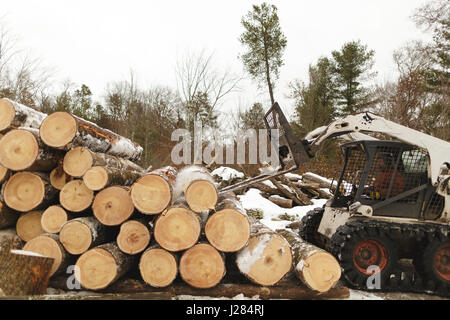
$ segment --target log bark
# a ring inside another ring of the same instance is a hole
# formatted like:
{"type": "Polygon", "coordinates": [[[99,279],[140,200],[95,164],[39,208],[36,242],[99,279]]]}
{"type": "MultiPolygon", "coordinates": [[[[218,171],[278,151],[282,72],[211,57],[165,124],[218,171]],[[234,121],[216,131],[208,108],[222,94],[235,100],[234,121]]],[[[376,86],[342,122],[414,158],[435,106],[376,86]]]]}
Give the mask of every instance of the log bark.
{"type": "Polygon", "coordinates": [[[113,186],[102,190],[95,197],[92,207],[94,216],[103,224],[107,226],[118,226],[130,218],[133,214],[135,209],[130,195],[129,188],[120,186],[113,186]]]}
{"type": "Polygon", "coordinates": [[[56,234],[60,232],[62,225],[70,219],[70,217],[64,209],[59,205],[54,205],[47,208],[42,214],[41,221],[41,225],[44,232],[52,234],[56,234]]]}
{"type": "Polygon", "coordinates": [[[94,192],[88,188],[86,186],[82,180],[77,179],[69,182],[64,186],[60,192],[59,197],[60,203],[63,208],[71,212],[82,212],[90,207],[94,199],[94,192]]]}
{"type": "Polygon", "coordinates": [[[95,166],[88,169],[83,176],[83,180],[86,186],[90,189],[94,191],[98,191],[113,185],[130,186],[138,180],[143,174],[142,172],[131,171],[108,167],[95,166]]]}
{"type": "Polygon", "coordinates": [[[313,204],[310,198],[304,193],[292,182],[286,178],[284,177],[279,177],[280,181],[287,186],[292,190],[296,198],[300,200],[301,203],[303,203],[303,205],[311,205],[313,204]]]}
{"type": "Polygon", "coordinates": [[[199,243],[184,252],[180,259],[179,268],[180,275],[183,280],[184,281],[191,286],[196,288],[203,289],[211,288],[219,284],[225,275],[226,272],[224,256],[212,246],[206,243],[199,243]]]}
{"type": "Polygon", "coordinates": [[[4,167],[13,171],[21,171],[25,170],[32,171],[51,171],[56,165],[59,157],[63,156],[59,153],[47,147],[40,141],[37,129],[25,128],[20,128],[18,129],[14,129],[5,134],[0,140],[0,164],[4,167]]]}
{"type": "Polygon", "coordinates": [[[280,190],[283,195],[284,196],[290,199],[295,203],[300,206],[304,206],[304,202],[303,202],[292,193],[284,186],[279,182],[273,178],[269,180],[280,190]]]}
{"type": "Polygon", "coordinates": [[[139,178],[131,187],[131,197],[134,205],[138,211],[144,214],[149,215],[159,214],[172,204],[174,198],[173,195],[173,187],[177,173],[176,169],[172,167],[165,167],[153,171],[139,178]]]}
{"type": "Polygon", "coordinates": [[[236,263],[239,271],[251,281],[257,284],[267,286],[272,286],[278,283],[292,268],[292,254],[289,244],[284,238],[255,219],[250,219],[252,227],[249,243],[243,249],[236,253],[236,263]]]}
{"type": "Polygon", "coordinates": [[[45,118],[40,127],[40,135],[45,144],[52,147],[65,150],[69,150],[74,147],[80,146],[88,148],[94,152],[98,152],[120,157],[133,161],[139,160],[142,154],[143,148],[129,139],[119,135],[109,130],[102,128],[95,124],[78,117],[65,112],[55,112],[45,118]],[[64,126],[60,125],[64,122],[64,126]]]}
{"type": "MultiPolygon", "coordinates": [[[[322,188],[330,188],[330,184],[331,184],[328,179],[323,178],[316,175],[308,172],[309,173],[304,173],[302,176],[302,182],[307,183],[318,183],[321,189],[322,188]]],[[[336,184],[336,182],[334,182],[333,186],[337,185],[336,184]]]]}
{"type": "Polygon", "coordinates": [[[117,246],[117,245],[113,242],[101,245],[89,250],[81,255],[76,262],[75,277],[81,286],[89,290],[99,290],[107,287],[126,273],[132,268],[134,260],[132,256],[124,254],[117,246]]]}
{"type": "Polygon", "coordinates": [[[205,168],[197,166],[187,166],[180,170],[177,176],[174,191],[174,200],[184,199],[189,206],[194,212],[199,213],[203,211],[213,209],[217,203],[218,199],[218,193],[216,184],[209,171],[205,168]]]}
{"type": "Polygon", "coordinates": [[[68,221],[62,226],[59,237],[61,243],[68,252],[73,255],[80,255],[92,248],[106,242],[107,240],[107,228],[93,217],[80,217],[68,221]]]}
{"type": "Polygon", "coordinates": [[[0,287],[5,295],[17,296],[32,295],[40,295],[46,293],[50,273],[53,263],[53,258],[36,255],[36,254],[20,250],[15,250],[11,251],[0,251],[0,287]]]}
{"type": "Polygon", "coordinates": [[[2,98],[0,101],[0,132],[5,131],[10,128],[27,127],[32,128],[39,129],[42,122],[48,115],[29,107],[6,98],[2,98]]]}
{"type": "Polygon", "coordinates": [[[32,211],[27,213],[22,214],[19,218],[16,225],[16,231],[18,236],[23,240],[27,242],[36,237],[46,232],[42,228],[41,223],[42,213],[39,211],[32,211]]]}
{"type": "Polygon", "coordinates": [[[289,243],[292,249],[294,270],[297,277],[310,289],[320,292],[327,292],[336,285],[340,278],[341,274],[341,268],[338,262],[330,253],[304,241],[297,234],[287,230],[277,230],[277,233],[283,236],[289,243]]]}
{"type": "Polygon", "coordinates": [[[285,197],[284,193],[279,190],[280,189],[274,188],[273,188],[263,183],[256,183],[251,185],[252,188],[255,188],[269,195],[274,195],[278,196],[285,197]]]}
{"type": "Polygon", "coordinates": [[[0,200],[0,229],[3,229],[8,228],[15,225],[20,215],[14,212],[9,208],[2,202],[0,200]]]}
{"type": "Polygon", "coordinates": [[[23,249],[25,251],[33,252],[44,256],[53,258],[53,262],[52,267],[50,271],[50,278],[54,275],[60,274],[66,272],[67,267],[73,262],[73,258],[68,254],[60,242],[58,236],[54,234],[42,234],[32,239],[26,243],[23,249]]]}
{"type": "Polygon", "coordinates": [[[125,222],[120,226],[120,230],[117,239],[117,244],[121,251],[127,254],[134,255],[140,253],[145,250],[148,246],[150,242],[151,238],[151,234],[150,225],[145,220],[142,219],[138,220],[129,220],[125,222]]]}
{"type": "Polygon", "coordinates": [[[50,173],[49,178],[49,180],[52,186],[57,190],[61,191],[64,186],[74,178],[65,173],[62,166],[57,166],[57,167],[53,169],[50,173]]]}
{"type": "Polygon", "coordinates": [[[293,200],[289,199],[281,198],[277,196],[272,196],[268,197],[268,200],[282,208],[292,208],[293,206],[293,200]]]}
{"type": "Polygon", "coordinates": [[[153,245],[144,251],[140,258],[139,267],[140,274],[145,283],[155,288],[159,288],[166,287],[172,284],[178,273],[178,260],[177,256],[157,245],[153,245]]]}
{"type": "Polygon", "coordinates": [[[22,249],[25,243],[17,234],[16,230],[14,228],[10,229],[0,230],[0,251],[5,250],[7,251],[14,250],[22,249]]]}
{"type": "Polygon", "coordinates": [[[5,203],[8,207],[20,212],[27,212],[33,210],[38,210],[48,206],[54,202],[57,196],[57,190],[54,189],[49,182],[48,175],[34,172],[18,172],[11,176],[2,189],[2,196],[5,203]]]}
{"type": "Polygon", "coordinates": [[[154,227],[154,236],[157,243],[163,248],[169,251],[176,252],[189,249],[197,243],[201,234],[201,224],[200,217],[184,205],[180,204],[176,204],[165,211],[157,218],[154,227]]]}
{"type": "Polygon", "coordinates": [[[219,203],[216,207],[216,211],[209,216],[204,228],[205,235],[211,245],[212,245],[218,250],[224,252],[236,252],[243,248],[248,242],[250,235],[250,224],[245,210],[240,202],[234,195],[230,194],[219,200],[219,203]]]}
{"type": "Polygon", "coordinates": [[[113,169],[118,169],[122,171],[129,170],[129,171],[144,172],[144,169],[131,161],[107,154],[94,152],[84,147],[74,147],[64,155],[63,166],[64,171],[71,176],[76,177],[82,177],[90,168],[97,166],[107,167],[113,169]]]}

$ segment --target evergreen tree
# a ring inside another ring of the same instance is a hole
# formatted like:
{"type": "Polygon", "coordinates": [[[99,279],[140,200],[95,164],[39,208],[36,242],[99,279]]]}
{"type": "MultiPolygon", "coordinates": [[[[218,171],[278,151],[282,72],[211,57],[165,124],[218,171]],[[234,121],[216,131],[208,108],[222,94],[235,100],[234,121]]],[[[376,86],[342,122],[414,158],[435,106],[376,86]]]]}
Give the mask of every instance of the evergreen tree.
{"type": "Polygon", "coordinates": [[[247,48],[247,52],[241,55],[240,57],[248,73],[256,80],[260,83],[265,83],[267,84],[272,105],[275,103],[273,91],[275,86],[275,82],[279,77],[279,68],[284,64],[282,56],[286,46],[287,40],[281,30],[276,6],[264,3],[259,6],[253,4],[253,10],[248,12],[246,16],[242,18],[241,23],[246,30],[240,37],[240,42],[247,48]]]}
{"type": "Polygon", "coordinates": [[[254,103],[252,107],[248,110],[244,112],[239,112],[239,126],[242,130],[253,129],[257,130],[260,129],[266,129],[264,119],[265,113],[261,103],[254,103]]]}

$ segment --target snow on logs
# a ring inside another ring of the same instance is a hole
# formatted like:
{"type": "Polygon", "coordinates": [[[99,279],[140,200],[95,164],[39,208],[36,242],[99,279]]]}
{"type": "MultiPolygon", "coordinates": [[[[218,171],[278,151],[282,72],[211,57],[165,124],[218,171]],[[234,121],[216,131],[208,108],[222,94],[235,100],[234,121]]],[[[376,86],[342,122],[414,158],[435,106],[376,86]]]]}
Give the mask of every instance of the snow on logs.
{"type": "Polygon", "coordinates": [[[34,109],[18,103],[6,98],[2,98],[0,101],[0,132],[3,132],[11,128],[25,127],[30,128],[39,129],[42,122],[48,115],[34,109]]]}
{"type": "Polygon", "coordinates": [[[67,151],[74,147],[81,146],[95,152],[105,153],[133,161],[139,160],[143,150],[142,147],[128,139],[109,130],[100,127],[93,123],[66,112],[56,112],[51,114],[43,120],[39,129],[41,138],[45,144],[51,147],[61,149],[67,151]]]}

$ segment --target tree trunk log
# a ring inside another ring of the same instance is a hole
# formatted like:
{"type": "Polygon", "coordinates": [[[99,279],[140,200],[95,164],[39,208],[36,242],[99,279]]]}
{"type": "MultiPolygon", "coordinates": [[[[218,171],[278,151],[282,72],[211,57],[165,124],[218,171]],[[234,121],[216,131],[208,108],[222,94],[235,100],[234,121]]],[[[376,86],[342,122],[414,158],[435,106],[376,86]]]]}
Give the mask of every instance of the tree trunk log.
{"type": "Polygon", "coordinates": [[[295,273],[300,280],[310,289],[320,292],[326,292],[333,288],[339,280],[341,275],[341,267],[335,258],[329,253],[315,246],[304,241],[296,234],[287,230],[278,230],[277,232],[287,240],[291,246],[293,255],[293,264],[295,273]]]}
{"type": "Polygon", "coordinates": [[[23,250],[26,251],[37,253],[44,256],[53,258],[53,264],[50,273],[50,277],[57,274],[64,273],[69,265],[73,262],[73,257],[68,254],[60,242],[58,236],[54,234],[42,234],[32,239],[25,244],[23,250]]]}
{"type": "Polygon", "coordinates": [[[6,250],[7,251],[13,250],[22,249],[25,243],[17,234],[16,230],[14,228],[10,229],[0,230],[0,251],[6,250]]]}
{"type": "Polygon", "coordinates": [[[130,186],[138,180],[143,174],[142,172],[133,171],[107,167],[98,166],[94,166],[89,169],[83,176],[83,180],[86,186],[90,189],[94,191],[98,191],[113,185],[130,186]]]}
{"type": "Polygon", "coordinates": [[[205,289],[216,286],[223,278],[226,272],[224,255],[218,251],[212,246],[206,243],[198,243],[183,253],[180,260],[179,269],[180,275],[183,280],[184,281],[191,286],[196,288],[205,289]]]}
{"type": "Polygon", "coordinates": [[[178,259],[176,255],[156,245],[155,245],[148,248],[141,256],[139,264],[139,269],[141,276],[145,283],[155,288],[159,288],[166,287],[172,284],[178,273],[178,259]]]}
{"type": "Polygon", "coordinates": [[[212,245],[218,250],[224,252],[235,252],[241,250],[248,242],[250,235],[250,224],[246,212],[237,198],[233,194],[229,194],[224,198],[219,200],[219,202],[214,213],[209,216],[204,228],[206,237],[211,245],[212,245]]]}
{"type": "Polygon", "coordinates": [[[19,250],[14,250],[12,251],[0,251],[0,287],[5,295],[21,296],[28,295],[37,295],[46,294],[46,291],[50,273],[53,263],[53,258],[41,256],[31,253],[19,250]]]}
{"type": "Polygon", "coordinates": [[[107,228],[96,219],[93,217],[80,217],[67,221],[62,227],[59,235],[61,243],[68,252],[73,255],[79,255],[94,247],[106,242],[107,240],[107,228]]]}
{"type": "Polygon", "coordinates": [[[218,200],[218,193],[215,181],[207,169],[199,166],[187,166],[180,170],[177,176],[174,191],[174,199],[179,200],[183,198],[192,210],[197,213],[207,210],[213,210],[218,200]]]}
{"type": "Polygon", "coordinates": [[[151,233],[150,226],[145,220],[141,219],[142,220],[129,220],[123,223],[120,227],[120,231],[117,237],[117,244],[121,251],[127,254],[134,255],[140,253],[146,249],[150,242],[151,238],[151,233]]]}
{"type": "Polygon", "coordinates": [[[75,277],[81,286],[89,290],[99,290],[107,287],[126,273],[132,268],[134,260],[132,256],[124,254],[117,246],[115,243],[107,243],[89,250],[81,255],[76,262],[75,277]]]}
{"type": "Polygon", "coordinates": [[[62,166],[57,166],[57,167],[53,169],[50,173],[49,178],[50,184],[57,190],[61,191],[64,186],[73,179],[73,178],[66,173],[64,171],[62,166]]]}
{"type": "Polygon", "coordinates": [[[197,243],[201,234],[201,221],[199,216],[182,204],[176,204],[169,208],[160,215],[157,219],[154,226],[154,236],[157,243],[163,248],[172,252],[176,252],[189,249],[197,243]]]}
{"type": "Polygon", "coordinates": [[[290,199],[281,198],[277,196],[270,196],[268,199],[268,200],[282,208],[292,208],[293,206],[293,201],[290,199]]]}
{"type": "Polygon", "coordinates": [[[310,198],[304,193],[292,182],[286,178],[284,177],[279,177],[281,182],[290,188],[293,192],[297,199],[298,198],[303,204],[304,205],[311,205],[313,204],[310,198]]]}
{"type": "Polygon", "coordinates": [[[2,198],[7,206],[19,212],[27,212],[33,210],[38,210],[48,206],[54,202],[57,195],[57,192],[48,181],[48,175],[33,172],[18,172],[10,177],[2,189],[2,198]]]}
{"type": "Polygon", "coordinates": [[[103,224],[107,226],[118,226],[131,217],[135,209],[130,195],[129,188],[120,186],[114,186],[101,190],[95,197],[92,207],[94,216],[103,224]]]}
{"type": "Polygon", "coordinates": [[[171,205],[173,201],[173,186],[175,182],[175,178],[177,175],[176,169],[172,167],[165,167],[160,169],[155,170],[150,173],[143,176],[134,183],[131,188],[131,196],[134,206],[142,213],[148,215],[158,214],[164,211],[167,207],[171,205]]]}
{"type": "Polygon", "coordinates": [[[25,170],[32,171],[51,171],[56,165],[59,157],[62,157],[62,154],[43,145],[39,138],[37,130],[28,128],[18,128],[10,131],[0,139],[0,164],[4,167],[13,171],[21,171],[25,170]]]}
{"type": "Polygon", "coordinates": [[[41,112],[26,106],[18,103],[6,98],[2,98],[4,99],[0,99],[0,132],[4,131],[11,128],[26,127],[32,128],[39,129],[42,122],[47,116],[47,114],[41,112]]]}
{"type": "Polygon", "coordinates": [[[83,181],[78,179],[79,180],[73,180],[67,183],[62,189],[59,196],[60,204],[67,210],[71,212],[82,212],[90,207],[94,199],[94,192],[88,188],[86,186],[83,181]]]}
{"type": "Polygon", "coordinates": [[[274,188],[273,188],[263,183],[256,183],[251,185],[252,188],[255,188],[261,191],[270,195],[275,195],[283,197],[285,197],[284,193],[279,190],[280,189],[274,188]]]}
{"type": "Polygon", "coordinates": [[[288,242],[282,237],[255,219],[250,219],[252,223],[251,235],[248,245],[236,253],[236,264],[241,273],[247,277],[251,281],[259,285],[270,286],[274,285],[280,281],[292,268],[292,253],[288,242]]]}
{"type": "Polygon", "coordinates": [[[141,156],[143,148],[129,139],[119,135],[109,130],[102,128],[95,124],[78,117],[65,112],[55,112],[48,116],[42,123],[40,127],[40,136],[44,143],[49,146],[65,150],[69,150],[74,147],[81,146],[96,152],[104,153],[133,161],[137,161],[141,156]],[[64,122],[64,126],[60,125],[64,122]]]}
{"type": "MultiPolygon", "coordinates": [[[[320,188],[330,188],[331,183],[330,182],[329,180],[308,172],[309,173],[304,173],[302,176],[302,182],[305,183],[310,183],[310,182],[319,184],[320,188]]],[[[335,186],[336,184],[336,180],[333,184],[335,186]]]]}
{"type": "Polygon", "coordinates": [[[15,225],[20,215],[14,212],[9,208],[2,202],[0,200],[0,229],[3,229],[8,228],[15,225]]]}
{"type": "Polygon", "coordinates": [[[17,234],[20,238],[26,242],[44,233],[41,224],[42,213],[39,211],[33,211],[26,213],[22,214],[19,218],[16,225],[16,230],[17,234]]]}
{"type": "Polygon", "coordinates": [[[56,234],[60,232],[62,225],[70,219],[70,218],[66,211],[59,205],[54,205],[47,208],[42,214],[41,221],[41,225],[44,232],[52,234],[56,234]]]}
{"type": "Polygon", "coordinates": [[[94,152],[84,147],[74,147],[64,155],[63,166],[64,171],[71,176],[76,177],[81,177],[90,169],[97,166],[106,167],[114,169],[118,169],[123,171],[127,170],[139,172],[144,172],[144,169],[131,161],[107,154],[94,152]]]}

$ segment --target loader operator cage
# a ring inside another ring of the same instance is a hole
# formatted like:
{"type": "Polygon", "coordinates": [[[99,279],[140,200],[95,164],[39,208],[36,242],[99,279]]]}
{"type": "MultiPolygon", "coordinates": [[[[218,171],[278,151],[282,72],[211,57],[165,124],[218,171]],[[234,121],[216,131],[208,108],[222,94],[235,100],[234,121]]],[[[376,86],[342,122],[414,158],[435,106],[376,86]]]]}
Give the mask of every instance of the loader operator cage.
{"type": "Polygon", "coordinates": [[[345,162],[335,192],[332,206],[339,207],[345,207],[355,202],[359,202],[364,205],[370,205],[374,210],[374,215],[379,215],[414,218],[420,217],[430,220],[439,218],[444,208],[444,198],[436,193],[428,179],[428,156],[426,151],[404,143],[389,141],[357,141],[341,146],[345,162]]]}

